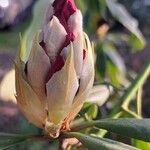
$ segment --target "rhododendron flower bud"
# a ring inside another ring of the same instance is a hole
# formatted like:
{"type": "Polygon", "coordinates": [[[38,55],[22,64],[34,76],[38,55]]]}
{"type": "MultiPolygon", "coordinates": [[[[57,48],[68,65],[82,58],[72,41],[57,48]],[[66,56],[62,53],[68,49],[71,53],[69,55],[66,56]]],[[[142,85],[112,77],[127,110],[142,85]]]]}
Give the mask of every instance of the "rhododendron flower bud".
{"type": "Polygon", "coordinates": [[[85,100],[88,95],[89,91],[93,85],[94,75],[94,68],[93,55],[90,43],[87,35],[83,33],[82,24],[82,16],[80,11],[76,7],[73,0],[56,0],[52,3],[51,3],[47,11],[45,19],[43,25],[42,30],[37,33],[34,39],[29,57],[27,62],[23,63],[20,59],[16,66],[16,96],[19,108],[30,122],[34,124],[38,127],[43,129],[52,137],[58,137],[61,131],[69,129],[69,123],[73,120],[80,110],[85,100]]]}

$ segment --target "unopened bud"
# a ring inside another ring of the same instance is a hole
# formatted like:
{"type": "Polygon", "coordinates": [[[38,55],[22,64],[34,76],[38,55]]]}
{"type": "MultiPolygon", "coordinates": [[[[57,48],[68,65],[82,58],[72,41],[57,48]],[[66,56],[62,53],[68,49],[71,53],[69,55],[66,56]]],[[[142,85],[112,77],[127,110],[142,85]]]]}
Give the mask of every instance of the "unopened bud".
{"type": "Polygon", "coordinates": [[[94,75],[94,68],[93,55],[90,43],[88,38],[86,34],[84,34],[82,27],[82,16],[80,11],[76,7],[73,0],[55,0],[49,7],[47,11],[42,30],[38,32],[33,40],[31,51],[28,60],[24,66],[22,62],[16,66],[16,83],[17,99],[18,105],[20,109],[28,120],[40,128],[44,129],[50,136],[54,137],[58,137],[62,129],[63,130],[69,130],[69,123],[73,120],[80,110],[85,100],[89,93],[89,91],[93,85],[94,75]]]}

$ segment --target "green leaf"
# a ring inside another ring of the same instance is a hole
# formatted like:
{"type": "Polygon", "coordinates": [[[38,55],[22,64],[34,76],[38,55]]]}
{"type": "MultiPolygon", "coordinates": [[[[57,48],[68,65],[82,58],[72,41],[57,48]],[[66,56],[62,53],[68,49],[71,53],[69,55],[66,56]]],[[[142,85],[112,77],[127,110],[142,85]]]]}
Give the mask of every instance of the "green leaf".
{"type": "Polygon", "coordinates": [[[84,2],[84,0],[80,1],[82,0],[76,0],[75,2],[77,6],[81,11],[83,15],[85,14],[87,7],[87,3],[84,2]]]}
{"type": "MultiPolygon", "coordinates": [[[[140,41],[138,40],[136,35],[134,34],[130,34],[132,35],[129,35],[127,42],[132,45],[135,49],[140,49],[144,48],[144,45],[142,46],[140,41]]],[[[133,52],[135,52],[134,48],[132,51],[133,52]]],[[[144,43],[145,43],[145,42],[144,41],[144,43]]]]}
{"type": "Polygon", "coordinates": [[[106,59],[107,59],[105,54],[103,48],[102,44],[97,44],[96,49],[97,56],[96,63],[96,69],[102,79],[103,78],[105,77],[106,69],[106,59]]]}
{"type": "MultiPolygon", "coordinates": [[[[112,112],[111,111],[111,116],[112,116],[117,113],[121,111],[121,109],[127,110],[130,103],[132,99],[136,94],[136,93],[140,87],[142,87],[145,81],[146,81],[150,74],[150,59],[148,59],[148,60],[142,68],[141,70],[136,77],[131,83],[126,90],[119,100],[114,106],[114,108],[112,112]],[[122,105],[122,108],[119,106],[122,105]]],[[[139,117],[137,115],[135,116],[135,113],[134,116],[134,117],[139,117]]]]}
{"type": "Polygon", "coordinates": [[[94,104],[89,103],[85,103],[84,106],[83,105],[81,112],[79,113],[87,119],[87,120],[91,120],[96,118],[98,111],[98,106],[94,104]]]}
{"type": "Polygon", "coordinates": [[[133,139],[132,141],[132,145],[142,150],[150,150],[150,143],[148,142],[141,141],[139,140],[133,139]]]}
{"type": "MultiPolygon", "coordinates": [[[[145,40],[142,34],[138,28],[138,24],[137,20],[132,17],[125,8],[124,6],[118,3],[113,1],[114,0],[106,0],[108,8],[110,11],[113,17],[115,18],[125,27],[134,35],[134,41],[133,46],[135,46],[134,48],[142,49],[145,45],[145,40]],[[137,44],[134,43],[139,43],[137,44]],[[135,42],[136,41],[138,42],[135,42]]],[[[132,39],[133,41],[133,38],[132,39]]]]}
{"type": "Polygon", "coordinates": [[[99,150],[97,149],[101,150],[99,149],[104,150],[137,150],[137,149],[131,146],[124,144],[120,142],[115,141],[108,139],[104,138],[100,138],[94,137],[87,135],[75,132],[71,132],[69,133],[65,133],[66,136],[70,138],[71,138],[75,137],[76,138],[86,147],[90,150],[99,150]]]}
{"type": "Polygon", "coordinates": [[[104,119],[97,121],[85,122],[77,126],[72,128],[72,131],[77,131],[90,127],[96,126],[96,127],[104,129],[109,131],[112,132],[122,135],[132,138],[133,138],[145,141],[150,142],[150,119],[136,119],[122,118],[120,119],[104,119]]]}
{"type": "Polygon", "coordinates": [[[105,52],[105,53],[107,56],[116,67],[118,70],[120,75],[122,76],[126,74],[126,69],[124,61],[123,61],[121,56],[120,55],[117,51],[115,47],[113,46],[115,45],[111,45],[113,44],[106,42],[108,43],[103,44],[103,48],[105,52]]]}
{"type": "Polygon", "coordinates": [[[109,59],[108,59],[106,67],[107,69],[107,75],[109,78],[112,84],[116,86],[116,87],[120,87],[119,86],[120,81],[118,77],[119,73],[119,70],[118,69],[113,62],[109,59]]]}
{"type": "Polygon", "coordinates": [[[24,142],[28,140],[29,136],[25,136],[14,134],[0,133],[0,150],[4,150],[5,149],[16,145],[20,143],[24,142]]]}

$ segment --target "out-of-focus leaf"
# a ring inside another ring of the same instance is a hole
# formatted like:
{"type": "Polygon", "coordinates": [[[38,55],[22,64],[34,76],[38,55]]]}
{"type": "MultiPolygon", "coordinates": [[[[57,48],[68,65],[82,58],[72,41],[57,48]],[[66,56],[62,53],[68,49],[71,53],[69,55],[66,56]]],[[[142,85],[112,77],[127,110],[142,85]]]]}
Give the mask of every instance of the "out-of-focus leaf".
{"type": "Polygon", "coordinates": [[[28,140],[29,136],[23,136],[14,134],[0,133],[0,150],[4,150],[5,149],[16,145],[20,143],[24,142],[28,140]]]}
{"type": "Polygon", "coordinates": [[[96,85],[98,86],[94,86],[91,90],[88,99],[87,97],[87,102],[92,103],[99,104],[97,105],[102,106],[107,100],[112,93],[113,91],[112,87],[105,85],[96,85]]]}
{"type": "Polygon", "coordinates": [[[122,76],[126,74],[126,68],[122,58],[121,57],[112,44],[108,43],[104,43],[106,44],[103,44],[103,48],[106,54],[111,60],[116,67],[117,67],[119,71],[122,76]]]}
{"type": "Polygon", "coordinates": [[[111,43],[106,43],[106,42],[102,44],[98,44],[96,48],[97,48],[97,52],[96,67],[96,79],[102,80],[101,79],[105,77],[106,77],[110,80],[113,85],[118,86],[125,80],[126,69],[124,63],[121,58],[120,56],[115,49],[111,43]]]}
{"type": "Polygon", "coordinates": [[[9,101],[10,100],[15,103],[16,103],[15,92],[16,94],[15,85],[15,72],[13,68],[12,70],[7,73],[3,79],[0,85],[0,98],[5,101],[9,101]]]}
{"type": "MultiPolygon", "coordinates": [[[[91,14],[88,10],[85,20],[84,24],[85,22],[85,26],[86,30],[85,29],[86,33],[87,33],[92,36],[94,32],[95,33],[97,29],[97,21],[98,21],[100,17],[97,11],[98,10],[93,9],[91,14]]],[[[90,9],[92,8],[87,8],[90,9]]]]}
{"type": "Polygon", "coordinates": [[[94,137],[87,135],[75,132],[70,132],[72,133],[67,133],[66,136],[70,138],[71,138],[75,137],[76,138],[86,147],[90,150],[101,150],[99,149],[104,150],[137,150],[137,149],[131,146],[124,144],[120,142],[115,141],[108,139],[104,138],[100,138],[94,137]]]}
{"type": "Polygon", "coordinates": [[[109,78],[112,84],[116,86],[116,87],[120,85],[119,83],[120,83],[119,75],[119,71],[117,67],[115,65],[111,60],[112,59],[108,59],[107,64],[106,66],[107,70],[106,74],[108,78],[109,78]]]}
{"type": "Polygon", "coordinates": [[[119,86],[120,84],[121,82],[122,84],[125,79],[126,70],[125,65],[121,57],[117,52],[115,48],[112,44],[108,43],[104,43],[103,45],[103,49],[105,53],[105,54],[107,57],[108,58],[106,70],[107,75],[110,79],[113,85],[119,86]]]}
{"type": "Polygon", "coordinates": [[[43,130],[39,128],[28,122],[29,121],[24,118],[24,117],[20,117],[19,119],[18,117],[18,122],[19,122],[16,126],[18,133],[27,134],[31,134],[32,132],[32,135],[42,135],[43,131],[43,130]]]}
{"type": "Polygon", "coordinates": [[[76,4],[80,10],[81,10],[83,15],[84,15],[86,10],[87,10],[87,2],[86,4],[84,0],[80,1],[82,0],[76,0],[76,2],[75,0],[76,4]]]}
{"type": "Polygon", "coordinates": [[[105,119],[97,121],[85,122],[84,123],[79,125],[78,128],[76,125],[75,129],[71,129],[74,131],[78,131],[84,128],[95,126],[99,128],[101,128],[109,131],[112,132],[123,135],[129,137],[141,140],[150,142],[150,119],[136,119],[123,118],[119,119],[105,119]]]}
{"type": "MultiPolygon", "coordinates": [[[[137,36],[135,34],[131,34],[131,35],[130,34],[128,39],[128,43],[131,44],[135,49],[142,49],[144,47],[145,44],[143,44],[143,46],[141,45],[141,42],[139,40],[137,40],[137,36]]],[[[144,42],[144,43],[146,43],[144,42]]],[[[134,51],[133,52],[134,52],[134,51]]]]}
{"type": "Polygon", "coordinates": [[[26,60],[27,56],[28,57],[31,47],[32,42],[31,42],[33,38],[34,37],[36,32],[40,29],[41,29],[41,27],[43,23],[45,14],[47,7],[51,1],[54,1],[52,0],[38,0],[36,4],[35,5],[33,12],[33,18],[32,22],[30,26],[26,32],[23,37],[23,41],[25,42],[25,46],[24,44],[25,49],[24,53],[22,55],[22,60],[26,60]]]}
{"type": "Polygon", "coordinates": [[[83,106],[81,112],[79,113],[87,119],[87,120],[91,120],[95,118],[96,118],[98,112],[98,108],[97,105],[89,103],[85,103],[83,106]]]}
{"type": "Polygon", "coordinates": [[[23,22],[19,25],[14,30],[10,30],[6,32],[7,31],[3,32],[5,31],[0,31],[0,49],[1,47],[0,53],[9,52],[9,53],[11,52],[12,54],[12,50],[14,53],[14,50],[18,48],[19,40],[19,35],[20,31],[22,33],[24,33],[27,27],[28,27],[31,20],[30,16],[28,20],[27,18],[27,20],[23,22]]]}
{"type": "Polygon", "coordinates": [[[97,0],[99,1],[99,12],[101,16],[105,17],[106,13],[106,7],[107,9],[106,1],[104,0],[105,1],[101,0],[97,0]]]}
{"type": "Polygon", "coordinates": [[[93,1],[89,0],[84,1],[87,2],[90,9],[91,8],[93,11],[95,9],[97,12],[99,9],[99,1],[97,0],[93,1]]]}
{"type": "Polygon", "coordinates": [[[137,20],[134,19],[127,11],[124,6],[118,3],[113,1],[114,0],[106,0],[108,8],[110,11],[113,17],[114,17],[134,35],[135,38],[134,39],[133,46],[136,48],[141,49],[143,48],[145,44],[145,40],[142,34],[138,28],[138,24],[137,20]]]}
{"type": "Polygon", "coordinates": [[[132,145],[142,150],[149,150],[150,148],[150,143],[149,142],[139,141],[141,140],[132,139],[132,145]]]}
{"type": "Polygon", "coordinates": [[[104,78],[106,71],[106,56],[104,52],[103,48],[101,44],[98,44],[96,48],[97,55],[96,64],[96,69],[101,78],[104,78]]]}

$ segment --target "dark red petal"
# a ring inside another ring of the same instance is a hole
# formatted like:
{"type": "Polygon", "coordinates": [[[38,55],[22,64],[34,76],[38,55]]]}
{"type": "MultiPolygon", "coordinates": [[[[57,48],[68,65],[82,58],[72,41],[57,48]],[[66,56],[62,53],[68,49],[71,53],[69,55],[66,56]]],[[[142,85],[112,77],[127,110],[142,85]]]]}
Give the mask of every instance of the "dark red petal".
{"type": "Polygon", "coordinates": [[[85,59],[86,55],[86,51],[87,50],[83,49],[83,61],[85,59]]]}
{"type": "MultiPolygon", "coordinates": [[[[74,41],[75,37],[74,33],[71,31],[70,30],[68,26],[68,20],[72,14],[76,12],[77,9],[75,5],[74,0],[55,0],[53,4],[54,10],[54,14],[58,19],[60,22],[64,27],[67,33],[65,42],[63,44],[59,51],[59,52],[55,60],[56,61],[51,61],[51,66],[48,74],[46,80],[47,83],[53,75],[55,73],[60,70],[61,70],[65,63],[65,61],[61,55],[60,54],[63,48],[69,46],[67,45],[71,44],[69,43],[74,41]]],[[[47,48],[45,43],[43,42],[45,41],[42,41],[39,43],[44,50],[47,55],[47,48]]]]}
{"type": "Polygon", "coordinates": [[[70,33],[66,35],[66,39],[63,45],[62,46],[61,50],[65,47],[66,47],[71,43],[69,42],[73,42],[75,38],[74,34],[71,32],[70,33]]]}
{"type": "Polygon", "coordinates": [[[75,5],[74,0],[55,0],[53,4],[54,9],[55,13],[54,14],[59,20],[66,30],[68,34],[69,31],[70,32],[68,28],[67,22],[71,15],[76,12],[77,9],[75,5]]]}
{"type": "Polygon", "coordinates": [[[48,82],[53,75],[55,73],[60,70],[61,70],[65,63],[65,61],[61,55],[58,55],[55,61],[53,62],[51,62],[51,69],[50,69],[48,74],[47,77],[46,82],[48,82]]]}
{"type": "Polygon", "coordinates": [[[65,47],[69,45],[71,41],[74,41],[75,37],[72,31],[70,31],[70,30],[67,23],[68,21],[68,20],[72,14],[76,12],[77,9],[75,5],[74,0],[55,0],[53,4],[54,10],[55,11],[54,15],[58,18],[60,22],[64,27],[67,33],[66,39],[63,45],[62,46],[61,50],[65,47]]]}

